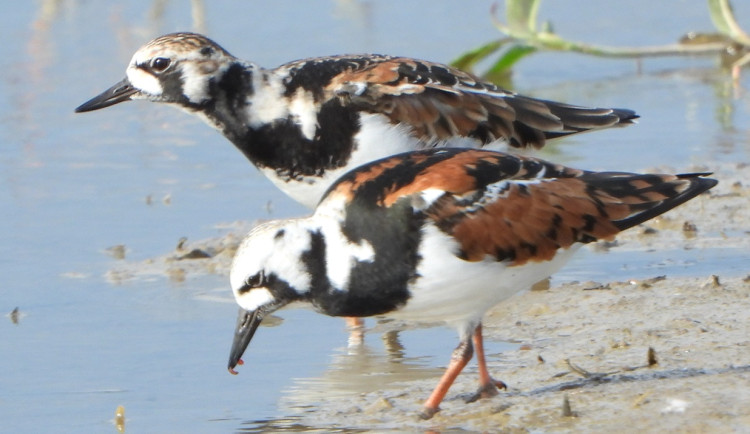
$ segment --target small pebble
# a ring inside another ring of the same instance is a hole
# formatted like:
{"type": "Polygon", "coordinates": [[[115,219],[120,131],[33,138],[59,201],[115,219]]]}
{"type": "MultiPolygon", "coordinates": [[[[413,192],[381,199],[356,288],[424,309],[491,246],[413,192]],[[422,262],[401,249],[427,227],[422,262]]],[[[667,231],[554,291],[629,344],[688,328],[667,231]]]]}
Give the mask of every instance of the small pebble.
{"type": "Polygon", "coordinates": [[[178,260],[193,259],[200,259],[211,258],[212,256],[208,253],[203,250],[199,249],[194,249],[189,252],[185,254],[180,256],[177,258],[178,260]]]}
{"type": "Polygon", "coordinates": [[[641,230],[641,234],[646,235],[652,235],[657,233],[658,231],[655,229],[651,227],[644,227],[642,231],[641,230]]]}
{"type": "Polygon", "coordinates": [[[683,233],[686,237],[691,238],[695,236],[698,230],[696,225],[693,223],[688,221],[684,221],[682,229],[683,233]]]}
{"type": "Polygon", "coordinates": [[[720,280],[718,275],[711,275],[703,286],[703,288],[721,288],[722,284],[721,286],[720,280]]]}
{"type": "Polygon", "coordinates": [[[550,282],[550,278],[547,278],[536,283],[531,287],[531,291],[544,291],[549,290],[551,286],[550,282]]]}

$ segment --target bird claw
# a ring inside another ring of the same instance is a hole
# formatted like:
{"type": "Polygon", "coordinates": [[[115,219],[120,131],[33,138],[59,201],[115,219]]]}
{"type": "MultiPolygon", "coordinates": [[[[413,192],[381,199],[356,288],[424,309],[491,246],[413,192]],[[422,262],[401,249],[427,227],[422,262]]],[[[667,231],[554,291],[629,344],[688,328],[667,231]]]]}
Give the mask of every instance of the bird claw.
{"type": "Polygon", "coordinates": [[[434,415],[440,411],[440,407],[424,407],[420,413],[419,414],[419,418],[423,420],[427,420],[431,419],[434,415]]]}
{"type": "Polygon", "coordinates": [[[491,381],[498,389],[507,390],[508,388],[508,387],[503,381],[499,380],[491,379],[491,381]]]}
{"type": "Polygon", "coordinates": [[[470,403],[474,402],[480,399],[493,397],[499,394],[498,388],[499,389],[507,390],[507,386],[504,382],[497,380],[492,379],[489,383],[480,386],[477,392],[468,397],[465,402],[470,403]]]}

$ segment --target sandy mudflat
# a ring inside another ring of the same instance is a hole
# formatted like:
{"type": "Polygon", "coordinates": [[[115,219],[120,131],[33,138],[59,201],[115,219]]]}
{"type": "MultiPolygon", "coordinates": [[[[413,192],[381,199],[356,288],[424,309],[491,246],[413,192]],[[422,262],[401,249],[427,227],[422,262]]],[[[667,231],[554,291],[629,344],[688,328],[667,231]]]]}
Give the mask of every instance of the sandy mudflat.
{"type": "MultiPolygon", "coordinates": [[[[474,389],[476,367],[471,364],[450,391],[440,413],[428,422],[416,419],[421,403],[437,381],[437,377],[389,384],[380,390],[331,397],[315,405],[315,409],[295,416],[296,425],[323,429],[335,427],[370,430],[400,430],[545,432],[552,431],[596,432],[750,432],[750,279],[750,263],[744,270],[697,267],[700,277],[670,277],[668,267],[648,279],[621,281],[568,283],[548,289],[522,293],[494,309],[485,322],[485,333],[490,339],[520,343],[520,348],[490,359],[490,369],[511,387],[497,397],[466,405],[462,399],[474,389]],[[563,416],[563,400],[567,396],[572,415],[563,416]],[[653,348],[657,364],[648,365],[648,350],[653,348]]],[[[750,248],[749,167],[738,163],[710,166],[721,183],[715,189],[660,218],[621,234],[616,245],[599,243],[601,249],[616,249],[634,254],[653,249],[726,249],[746,255],[750,248]]],[[[166,273],[172,278],[182,279],[195,273],[225,273],[240,231],[221,239],[192,244],[180,251],[146,263],[128,264],[111,272],[113,280],[134,278],[140,275],[166,273]],[[176,260],[193,249],[209,253],[213,258],[176,260]]]]}
{"type": "Polygon", "coordinates": [[[484,328],[488,336],[522,343],[520,350],[503,353],[499,362],[491,363],[494,372],[510,386],[509,390],[494,398],[470,404],[461,399],[473,392],[475,368],[471,367],[457,381],[442,406],[442,412],[429,422],[418,421],[414,415],[435,383],[434,379],[406,383],[400,386],[346,398],[328,400],[302,422],[309,426],[325,426],[336,420],[340,426],[370,429],[403,427],[413,429],[492,431],[544,431],[609,432],[617,431],[726,432],[750,430],[750,329],[747,320],[750,303],[750,284],[739,278],[729,279],[716,286],[711,279],[666,279],[653,282],[610,283],[606,289],[587,289],[588,284],[568,284],[545,291],[528,292],[501,306],[488,319],[484,328]],[[567,395],[573,416],[563,416],[563,399],[567,395]],[[648,348],[653,347],[657,364],[648,367],[648,348]]]}

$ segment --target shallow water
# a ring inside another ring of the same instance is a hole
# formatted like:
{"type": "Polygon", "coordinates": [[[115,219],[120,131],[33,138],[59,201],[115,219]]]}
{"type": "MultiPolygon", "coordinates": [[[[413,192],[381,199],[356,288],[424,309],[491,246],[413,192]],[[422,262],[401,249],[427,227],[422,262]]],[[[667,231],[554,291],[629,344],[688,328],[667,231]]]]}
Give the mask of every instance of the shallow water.
{"type": "MultiPolygon", "coordinates": [[[[350,354],[341,321],[301,310],[285,311],[283,327],[265,327],[254,341],[238,377],[227,375],[225,368],[236,312],[225,277],[205,276],[180,283],[161,278],[112,284],[104,274],[119,261],[106,253],[108,247],[124,244],[128,260],[140,261],[167,252],[183,237],[198,239],[223,233],[217,223],[304,214],[305,210],[280,194],[213,130],[178,111],[148,103],[129,103],[86,115],[73,115],[73,108],[120,79],[134,49],[157,34],[188,29],[204,31],[236,55],[271,66],[296,58],[345,52],[382,52],[444,61],[497,36],[487,15],[491,1],[462,2],[434,1],[329,1],[302,8],[294,1],[205,1],[202,15],[193,18],[187,2],[82,2],[63,1],[5,2],[0,6],[0,21],[4,43],[0,45],[0,203],[0,271],[5,279],[0,313],[19,308],[19,324],[0,320],[0,421],[7,432],[55,431],[68,432],[116,432],[112,421],[117,405],[125,405],[127,432],[229,432],[248,428],[252,422],[291,418],[305,406],[317,406],[326,394],[364,391],[384,381],[437,376],[455,344],[455,334],[448,329],[413,330],[400,334],[403,351],[380,344],[380,332],[367,335],[367,347],[350,354]]],[[[593,59],[571,54],[544,53],[522,61],[513,81],[518,92],[585,105],[631,107],[643,116],[638,126],[569,138],[544,150],[541,155],[567,164],[592,169],[642,170],[659,165],[684,170],[713,161],[750,161],[747,70],[739,89],[707,58],[646,60],[639,71],[634,61],[593,59]]],[[[572,39],[623,45],[670,42],[688,30],[711,30],[707,12],[693,1],[634,1],[577,11],[573,0],[543,3],[541,16],[553,19],[558,32],[572,39]]],[[[555,279],[625,279],[667,274],[741,273],[749,252],[717,250],[650,252],[633,257],[625,252],[583,252],[555,279]]],[[[489,342],[490,358],[511,344],[489,342]]],[[[747,5],[734,4],[740,17],[750,16],[747,5]]]]}

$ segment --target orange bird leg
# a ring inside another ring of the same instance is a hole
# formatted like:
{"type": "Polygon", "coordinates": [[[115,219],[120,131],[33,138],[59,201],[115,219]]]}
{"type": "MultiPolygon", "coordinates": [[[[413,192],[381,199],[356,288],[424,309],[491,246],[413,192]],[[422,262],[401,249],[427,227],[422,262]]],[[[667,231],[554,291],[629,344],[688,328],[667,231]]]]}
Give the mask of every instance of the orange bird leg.
{"type": "Polygon", "coordinates": [[[450,363],[435,389],[426,401],[420,414],[421,419],[429,419],[439,411],[439,405],[456,378],[467,364],[473,355],[473,347],[470,340],[466,339],[459,344],[452,354],[450,363]]]}
{"type": "Polygon", "coordinates": [[[469,402],[473,402],[481,398],[485,398],[495,396],[498,394],[497,388],[507,389],[506,383],[493,379],[490,375],[487,368],[483,344],[482,326],[481,322],[476,328],[473,335],[473,341],[478,363],[479,379],[479,390],[466,401],[469,402]]]}

